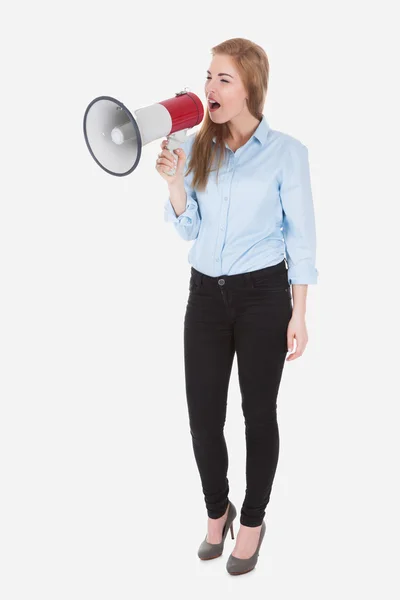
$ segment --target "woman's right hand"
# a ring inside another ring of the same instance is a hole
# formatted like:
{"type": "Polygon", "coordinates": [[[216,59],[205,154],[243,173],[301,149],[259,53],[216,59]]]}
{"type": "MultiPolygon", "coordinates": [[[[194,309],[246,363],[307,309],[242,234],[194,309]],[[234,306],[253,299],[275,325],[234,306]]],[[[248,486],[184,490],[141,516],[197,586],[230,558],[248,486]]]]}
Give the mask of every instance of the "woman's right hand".
{"type": "Polygon", "coordinates": [[[170,185],[184,179],[183,173],[186,160],[186,156],[182,148],[177,148],[171,153],[167,148],[168,140],[162,140],[161,147],[162,150],[158,157],[156,164],[156,169],[164,180],[170,185]],[[167,172],[176,167],[175,175],[168,175],[167,172]]]}

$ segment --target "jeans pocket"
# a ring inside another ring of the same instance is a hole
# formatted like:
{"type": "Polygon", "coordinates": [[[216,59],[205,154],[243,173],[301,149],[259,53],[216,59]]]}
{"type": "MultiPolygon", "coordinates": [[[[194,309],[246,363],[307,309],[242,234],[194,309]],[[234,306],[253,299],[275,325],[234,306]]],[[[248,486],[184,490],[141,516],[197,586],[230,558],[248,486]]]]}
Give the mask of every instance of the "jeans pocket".
{"type": "Polygon", "coordinates": [[[253,276],[253,287],[257,289],[274,292],[290,292],[290,286],[288,280],[287,273],[280,273],[276,274],[270,275],[253,276]]]}

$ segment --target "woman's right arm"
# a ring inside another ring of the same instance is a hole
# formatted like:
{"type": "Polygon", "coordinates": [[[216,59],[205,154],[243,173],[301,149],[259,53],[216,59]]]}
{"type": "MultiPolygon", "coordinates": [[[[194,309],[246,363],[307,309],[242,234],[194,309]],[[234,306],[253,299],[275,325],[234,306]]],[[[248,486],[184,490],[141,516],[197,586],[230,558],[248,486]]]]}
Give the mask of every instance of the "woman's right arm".
{"type": "MultiPolygon", "coordinates": [[[[160,173],[168,183],[169,197],[164,206],[164,221],[173,223],[176,230],[183,239],[188,241],[196,239],[200,229],[201,221],[197,199],[194,189],[189,186],[188,178],[184,177],[187,162],[186,153],[190,153],[190,149],[195,133],[183,144],[180,154],[174,151],[175,155],[179,157],[176,171],[176,175],[172,179],[170,183],[165,173],[160,173]]],[[[166,139],[162,143],[163,152],[161,153],[165,160],[160,161],[166,165],[172,166],[173,154],[165,149],[166,139]]]]}

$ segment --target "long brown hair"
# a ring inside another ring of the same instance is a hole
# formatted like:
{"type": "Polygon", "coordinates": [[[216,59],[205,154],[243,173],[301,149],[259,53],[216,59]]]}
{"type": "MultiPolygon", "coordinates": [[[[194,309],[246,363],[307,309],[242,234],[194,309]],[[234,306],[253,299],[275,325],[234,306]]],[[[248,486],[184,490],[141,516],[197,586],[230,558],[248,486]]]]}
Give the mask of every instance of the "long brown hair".
{"type": "MultiPolygon", "coordinates": [[[[261,121],[268,87],[269,71],[269,62],[265,51],[259,45],[245,38],[231,38],[211,48],[212,56],[220,54],[227,55],[232,59],[238,71],[247,92],[247,101],[249,112],[261,121]]],[[[220,166],[223,162],[226,150],[224,140],[230,136],[230,131],[228,123],[217,124],[212,121],[206,109],[204,119],[200,128],[196,133],[191,152],[191,157],[186,175],[193,171],[192,187],[201,191],[205,189],[215,156],[219,152],[219,161],[217,167],[217,180],[220,166]],[[215,145],[212,143],[214,135],[216,139],[215,145]]]]}

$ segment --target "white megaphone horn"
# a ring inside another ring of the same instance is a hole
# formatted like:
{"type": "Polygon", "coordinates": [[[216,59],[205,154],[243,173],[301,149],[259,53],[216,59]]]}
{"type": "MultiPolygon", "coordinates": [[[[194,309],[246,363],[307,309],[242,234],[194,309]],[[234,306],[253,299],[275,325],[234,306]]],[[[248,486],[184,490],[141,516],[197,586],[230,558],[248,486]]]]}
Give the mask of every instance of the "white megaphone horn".
{"type": "MultiPolygon", "coordinates": [[[[140,160],[142,148],[145,144],[166,136],[168,140],[167,148],[171,151],[182,146],[187,136],[187,130],[197,125],[202,121],[204,114],[203,104],[199,97],[185,88],[182,92],[177,93],[173,98],[141,108],[131,113],[120,101],[108,96],[100,96],[91,101],[85,112],[83,122],[83,128],[85,140],[90,153],[97,164],[109,174],[117,176],[125,176],[134,171],[140,160]]],[[[174,175],[174,170],[169,173],[174,175]]]]}

